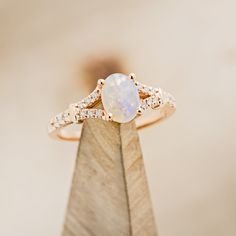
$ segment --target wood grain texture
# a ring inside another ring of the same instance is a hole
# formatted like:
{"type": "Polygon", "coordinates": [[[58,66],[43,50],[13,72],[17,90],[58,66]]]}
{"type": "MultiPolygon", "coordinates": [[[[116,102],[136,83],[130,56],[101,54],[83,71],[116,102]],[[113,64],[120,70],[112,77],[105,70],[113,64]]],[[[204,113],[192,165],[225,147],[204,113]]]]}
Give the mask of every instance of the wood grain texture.
{"type": "Polygon", "coordinates": [[[121,124],[99,120],[87,120],[84,124],[81,141],[79,147],[68,206],[63,232],[63,236],[153,236],[157,235],[145,173],[141,150],[138,136],[134,121],[126,124],[121,124]]]}

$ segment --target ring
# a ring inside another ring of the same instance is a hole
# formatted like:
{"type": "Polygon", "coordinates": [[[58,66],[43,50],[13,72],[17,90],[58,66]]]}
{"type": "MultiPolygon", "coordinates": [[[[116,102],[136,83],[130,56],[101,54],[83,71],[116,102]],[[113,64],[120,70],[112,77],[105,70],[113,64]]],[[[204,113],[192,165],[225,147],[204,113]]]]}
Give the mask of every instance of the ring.
{"type": "Polygon", "coordinates": [[[133,73],[128,75],[117,73],[109,75],[106,79],[99,79],[95,90],[88,96],[82,100],[76,103],[70,104],[68,109],[52,118],[48,127],[48,132],[51,137],[61,140],[74,141],[80,141],[80,136],[81,128],[74,132],[67,130],[67,126],[74,124],[82,124],[85,119],[101,119],[107,121],[112,121],[120,123],[126,123],[137,117],[136,122],[137,129],[140,129],[161,121],[170,116],[176,110],[176,104],[173,96],[159,88],[154,88],[143,84],[137,81],[135,76],[133,73]],[[142,119],[141,116],[145,110],[155,111],[152,116],[142,119]],[[99,102],[102,103],[102,108],[98,107],[99,102]]]}

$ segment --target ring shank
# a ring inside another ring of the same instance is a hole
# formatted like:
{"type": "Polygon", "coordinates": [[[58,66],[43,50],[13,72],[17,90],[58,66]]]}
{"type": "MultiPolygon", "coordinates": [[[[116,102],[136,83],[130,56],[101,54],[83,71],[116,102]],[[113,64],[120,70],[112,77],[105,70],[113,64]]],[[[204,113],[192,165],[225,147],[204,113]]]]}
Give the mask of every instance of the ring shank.
{"type": "MultiPolygon", "coordinates": [[[[141,116],[136,119],[136,126],[138,130],[145,128],[154,124],[157,124],[161,122],[170,116],[175,110],[175,106],[170,103],[166,103],[156,109],[152,109],[151,113],[145,117],[141,116]]],[[[71,141],[80,141],[80,139],[82,128],[82,124],[83,122],[78,123],[80,124],[75,124],[76,128],[72,129],[71,128],[73,125],[71,121],[70,126],[71,127],[62,127],[51,129],[49,133],[51,137],[58,140],[71,141]]],[[[103,122],[107,122],[109,121],[105,121],[103,122]]]]}

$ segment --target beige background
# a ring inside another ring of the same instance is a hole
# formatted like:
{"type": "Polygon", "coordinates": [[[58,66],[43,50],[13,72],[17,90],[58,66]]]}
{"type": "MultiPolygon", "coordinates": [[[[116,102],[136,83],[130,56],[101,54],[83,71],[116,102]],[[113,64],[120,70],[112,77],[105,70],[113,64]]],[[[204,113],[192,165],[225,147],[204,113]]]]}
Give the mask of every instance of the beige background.
{"type": "Polygon", "coordinates": [[[104,54],[113,52],[122,56],[132,72],[136,73],[138,79],[147,84],[162,87],[174,94],[178,103],[178,112],[164,124],[142,131],[140,135],[159,233],[163,236],[236,236],[236,151],[235,138],[236,126],[235,122],[236,110],[236,29],[235,0],[206,0],[112,1],[32,1],[0,0],[0,104],[1,108],[0,123],[0,235],[9,236],[60,236],[72,176],[77,144],[64,142],[57,142],[47,138],[46,125],[49,118],[66,107],[69,102],[75,101],[85,95],[85,91],[79,85],[76,80],[76,71],[89,55],[104,54]]]}

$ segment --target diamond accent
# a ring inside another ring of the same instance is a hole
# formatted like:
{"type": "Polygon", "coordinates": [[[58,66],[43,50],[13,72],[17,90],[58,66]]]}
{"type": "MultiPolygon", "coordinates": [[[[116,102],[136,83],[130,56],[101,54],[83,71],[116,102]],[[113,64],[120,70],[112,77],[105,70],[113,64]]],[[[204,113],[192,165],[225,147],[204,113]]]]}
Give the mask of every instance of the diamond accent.
{"type": "Polygon", "coordinates": [[[81,105],[86,108],[92,105],[97,101],[100,99],[101,95],[101,90],[97,87],[90,95],[81,101],[78,105],[80,105],[81,107],[81,105]]]}
{"type": "Polygon", "coordinates": [[[152,87],[145,85],[137,81],[135,81],[135,84],[140,93],[141,93],[147,96],[150,96],[156,93],[156,89],[152,87]]]}

